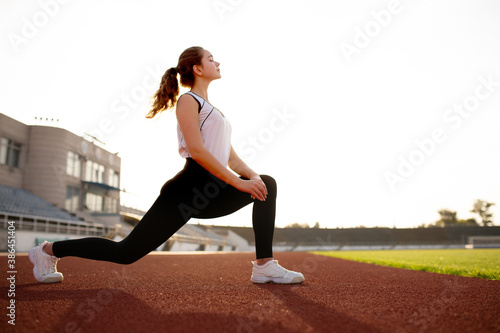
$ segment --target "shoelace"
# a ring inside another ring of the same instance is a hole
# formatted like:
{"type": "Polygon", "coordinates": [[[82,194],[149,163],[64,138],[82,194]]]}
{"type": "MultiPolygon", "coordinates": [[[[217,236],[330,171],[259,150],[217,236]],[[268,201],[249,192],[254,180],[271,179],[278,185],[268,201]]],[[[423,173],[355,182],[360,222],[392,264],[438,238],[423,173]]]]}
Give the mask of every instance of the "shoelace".
{"type": "Polygon", "coordinates": [[[275,260],[275,264],[279,270],[283,272],[283,273],[287,273],[288,271],[288,270],[280,265],[279,265],[277,260],[275,260]]]}
{"type": "Polygon", "coordinates": [[[278,260],[274,260],[273,262],[273,266],[274,266],[277,272],[280,276],[283,276],[288,273],[288,270],[283,267],[282,266],[278,264],[278,260]]]}

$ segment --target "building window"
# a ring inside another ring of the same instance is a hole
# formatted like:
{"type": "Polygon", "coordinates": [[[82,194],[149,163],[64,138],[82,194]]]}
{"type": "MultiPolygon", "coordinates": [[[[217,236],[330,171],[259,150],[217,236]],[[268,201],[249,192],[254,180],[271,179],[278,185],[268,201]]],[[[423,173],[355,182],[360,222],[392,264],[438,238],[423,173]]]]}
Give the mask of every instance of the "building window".
{"type": "Polygon", "coordinates": [[[119,188],[119,173],[112,169],[109,169],[108,172],[108,185],[113,186],[111,187],[119,188]]]}
{"type": "Polygon", "coordinates": [[[68,186],[67,187],[67,191],[66,195],[65,206],[66,210],[71,211],[75,211],[79,210],[79,204],[78,206],[79,200],[79,196],[80,192],[79,189],[68,186]]]}
{"type": "Polygon", "coordinates": [[[80,178],[81,176],[81,159],[79,155],[70,151],[69,150],[67,157],[67,174],[75,177],[80,178]]]}
{"type": "Polygon", "coordinates": [[[110,197],[106,197],[105,200],[106,203],[105,208],[105,212],[108,213],[114,213],[114,214],[118,213],[118,200],[115,198],[110,197]]]}
{"type": "Polygon", "coordinates": [[[87,193],[86,196],[86,203],[85,208],[93,212],[102,212],[103,210],[103,206],[104,200],[103,196],[92,193],[87,193]]]}
{"type": "Polygon", "coordinates": [[[105,196],[90,192],[85,193],[85,210],[92,212],[105,213],[110,214],[114,214],[118,213],[118,199],[113,197],[105,196]]]}
{"type": "Polygon", "coordinates": [[[105,182],[104,181],[105,168],[104,166],[92,161],[87,161],[86,166],[86,181],[101,183],[105,182]]]}
{"type": "Polygon", "coordinates": [[[21,144],[5,138],[2,138],[1,142],[0,155],[0,163],[6,165],[13,167],[20,168],[21,150],[21,144]]]}

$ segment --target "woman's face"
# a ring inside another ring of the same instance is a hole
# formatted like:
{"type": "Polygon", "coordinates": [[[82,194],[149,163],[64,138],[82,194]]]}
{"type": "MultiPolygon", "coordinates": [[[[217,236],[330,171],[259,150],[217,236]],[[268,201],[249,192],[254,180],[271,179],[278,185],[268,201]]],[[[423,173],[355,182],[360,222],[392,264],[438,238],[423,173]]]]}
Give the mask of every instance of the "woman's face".
{"type": "Polygon", "coordinates": [[[202,76],[213,80],[221,78],[220,70],[219,67],[220,63],[214,60],[213,56],[212,55],[209,51],[205,50],[203,50],[202,67],[201,65],[202,76]]]}

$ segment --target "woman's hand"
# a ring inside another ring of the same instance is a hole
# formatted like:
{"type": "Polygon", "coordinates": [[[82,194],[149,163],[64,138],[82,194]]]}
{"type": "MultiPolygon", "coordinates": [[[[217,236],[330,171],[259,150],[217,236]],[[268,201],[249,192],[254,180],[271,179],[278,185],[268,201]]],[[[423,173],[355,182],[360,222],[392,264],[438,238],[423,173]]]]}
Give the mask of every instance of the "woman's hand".
{"type": "Polygon", "coordinates": [[[252,199],[257,199],[261,201],[265,201],[267,197],[268,191],[267,193],[267,188],[265,184],[259,176],[254,176],[248,180],[241,179],[241,180],[236,187],[239,190],[250,194],[252,199]]]}

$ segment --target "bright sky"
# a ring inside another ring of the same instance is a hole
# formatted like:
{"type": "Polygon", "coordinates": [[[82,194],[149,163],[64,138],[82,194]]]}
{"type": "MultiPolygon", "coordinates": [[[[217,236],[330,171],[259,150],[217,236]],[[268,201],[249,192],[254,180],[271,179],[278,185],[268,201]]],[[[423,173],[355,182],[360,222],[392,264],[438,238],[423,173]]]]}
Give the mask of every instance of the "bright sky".
{"type": "MultiPolygon", "coordinates": [[[[40,124],[34,117],[59,118],[59,125],[80,135],[89,131],[106,143],[105,148],[122,157],[121,187],[132,193],[123,200],[125,204],[147,209],[157,196],[162,185],[182,168],[184,162],[177,152],[176,121],[174,113],[165,113],[157,120],[146,119],[150,98],[165,70],[177,64],[178,56],[187,47],[199,45],[210,51],[221,64],[222,79],[211,83],[209,98],[230,120],[233,126],[233,146],[256,172],[272,175],[278,182],[278,208],[276,225],[281,227],[294,222],[313,224],[318,221],[322,227],[386,226],[411,227],[436,221],[439,209],[445,208],[457,211],[459,219],[473,217],[469,212],[476,198],[494,202],[496,224],[500,224],[500,19],[500,2],[493,0],[394,1],[260,0],[124,1],[0,0],[0,112],[29,124],[40,124]]],[[[251,226],[251,209],[246,208],[230,216],[201,223],[251,226]]]]}

